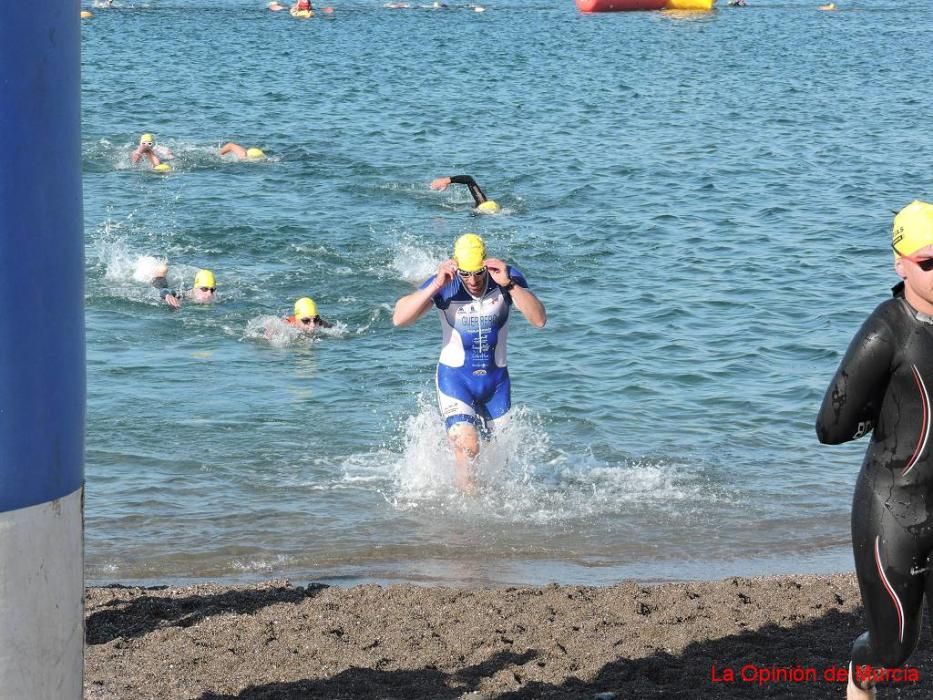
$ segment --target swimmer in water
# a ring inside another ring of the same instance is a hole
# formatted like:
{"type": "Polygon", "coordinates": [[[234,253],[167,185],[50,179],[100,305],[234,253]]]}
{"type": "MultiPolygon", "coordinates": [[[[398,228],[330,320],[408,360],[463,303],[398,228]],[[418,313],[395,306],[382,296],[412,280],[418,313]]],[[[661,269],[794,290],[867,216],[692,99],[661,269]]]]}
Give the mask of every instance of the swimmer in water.
{"type": "Polygon", "coordinates": [[[167,305],[174,309],[180,308],[182,299],[186,298],[193,303],[204,304],[214,303],[216,299],[216,281],[213,272],[204,268],[197,272],[191,289],[178,292],[171,289],[166,279],[168,271],[168,264],[160,263],[153,271],[154,276],[150,284],[159,290],[159,297],[164,300],[167,305]]]}
{"type": "Polygon", "coordinates": [[[275,12],[282,11],[288,9],[286,6],[280,4],[277,0],[274,0],[267,5],[268,9],[275,12]]]}
{"type": "Polygon", "coordinates": [[[322,319],[318,312],[317,306],[313,299],[308,297],[304,297],[297,300],[294,305],[294,314],[285,318],[285,322],[291,326],[305,332],[311,332],[318,328],[331,328],[332,324],[322,319]]]}
{"type": "Polygon", "coordinates": [[[435,178],[430,184],[431,189],[443,191],[451,184],[463,184],[467,185],[475,203],[474,212],[488,214],[501,212],[501,207],[493,200],[488,199],[485,194],[473,178],[468,175],[455,175],[455,176],[435,178]]]}
{"type": "Polygon", "coordinates": [[[235,155],[238,160],[261,160],[265,158],[264,152],[260,149],[255,147],[247,148],[233,142],[229,142],[220,147],[219,154],[221,157],[231,153],[235,155]]]}
{"type": "Polygon", "coordinates": [[[313,9],[310,0],[298,0],[295,4],[291,6],[290,13],[293,16],[313,16],[313,9]]]}
{"type": "Polygon", "coordinates": [[[729,0],[728,6],[733,7],[747,7],[746,0],[729,0]]]}
{"type": "Polygon", "coordinates": [[[432,305],[438,308],[443,334],[443,344],[436,373],[438,400],[456,462],[455,482],[462,491],[471,492],[475,489],[475,461],[479,451],[479,428],[492,429],[505,423],[510,406],[510,381],[506,363],[506,342],[510,310],[515,306],[534,327],[541,328],[547,323],[545,307],[530,290],[522,272],[498,259],[487,257],[483,239],[469,232],[456,239],[453,257],[444,261],[438,266],[436,274],[423,283],[417,291],[398,300],[393,313],[393,325],[405,327],[416,322],[432,305]]]}
{"type": "Polygon", "coordinates": [[[855,486],[851,520],[855,566],[868,628],[852,645],[847,700],[868,700],[875,697],[874,682],[865,676],[865,669],[898,668],[908,660],[920,638],[924,596],[933,590],[933,441],[929,440],[933,418],[929,394],[933,386],[933,205],[915,200],[894,217],[892,236],[895,272],[903,281],[893,288],[893,297],[877,306],[854,337],[826,393],[816,423],[817,437],[824,444],[838,444],[872,434],[855,486]]]}
{"type": "Polygon", "coordinates": [[[153,168],[155,168],[162,164],[162,160],[170,160],[174,157],[170,149],[162,146],[156,146],[153,135],[149,133],[145,133],[141,135],[139,145],[135,151],[131,154],[131,160],[133,164],[138,163],[142,156],[146,156],[153,168]]]}

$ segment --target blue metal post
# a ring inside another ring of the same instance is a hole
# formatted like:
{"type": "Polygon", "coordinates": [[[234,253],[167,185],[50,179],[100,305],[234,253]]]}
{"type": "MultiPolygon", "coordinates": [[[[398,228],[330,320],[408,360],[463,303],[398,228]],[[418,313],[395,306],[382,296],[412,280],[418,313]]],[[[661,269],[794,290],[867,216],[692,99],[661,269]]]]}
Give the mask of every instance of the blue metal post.
{"type": "Polygon", "coordinates": [[[5,2],[0,23],[0,698],[81,698],[83,666],[83,465],[85,406],[84,291],[80,121],[80,8],[76,0],[46,0],[40,3],[5,2]]]}

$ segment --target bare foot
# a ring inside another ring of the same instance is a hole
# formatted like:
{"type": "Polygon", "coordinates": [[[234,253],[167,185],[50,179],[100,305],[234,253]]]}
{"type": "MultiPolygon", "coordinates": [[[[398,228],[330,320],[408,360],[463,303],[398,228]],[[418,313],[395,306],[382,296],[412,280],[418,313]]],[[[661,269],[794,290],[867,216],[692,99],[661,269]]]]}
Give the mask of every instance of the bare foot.
{"type": "Polygon", "coordinates": [[[855,685],[852,676],[850,675],[848,680],[846,700],[876,700],[876,695],[875,688],[871,686],[868,690],[864,690],[855,685]]]}

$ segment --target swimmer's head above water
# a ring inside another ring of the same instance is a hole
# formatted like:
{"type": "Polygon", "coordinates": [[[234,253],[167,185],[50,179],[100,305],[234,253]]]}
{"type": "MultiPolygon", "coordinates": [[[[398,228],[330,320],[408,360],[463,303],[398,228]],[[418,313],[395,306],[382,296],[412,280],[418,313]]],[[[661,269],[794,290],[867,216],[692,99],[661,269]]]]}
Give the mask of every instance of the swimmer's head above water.
{"type": "Polygon", "coordinates": [[[140,136],[139,146],[143,148],[151,148],[155,145],[154,136],[150,133],[145,133],[140,136]]]}
{"type": "Polygon", "coordinates": [[[216,281],[212,271],[205,269],[201,269],[196,273],[190,297],[193,302],[198,303],[211,303],[215,301],[216,297],[216,281]]]}
{"type": "Polygon", "coordinates": [[[496,214],[502,211],[499,204],[493,200],[486,200],[474,208],[477,213],[488,214],[496,214]]]}

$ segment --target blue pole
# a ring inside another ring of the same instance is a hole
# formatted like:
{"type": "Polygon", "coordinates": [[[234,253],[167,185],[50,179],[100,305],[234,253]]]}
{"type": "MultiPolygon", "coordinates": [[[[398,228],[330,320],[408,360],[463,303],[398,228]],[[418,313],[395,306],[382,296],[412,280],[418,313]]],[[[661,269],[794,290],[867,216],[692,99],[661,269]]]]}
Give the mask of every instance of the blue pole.
{"type": "Polygon", "coordinates": [[[41,3],[6,2],[0,22],[0,295],[0,591],[0,698],[82,698],[83,648],[83,468],[85,401],[83,218],[81,195],[80,90],[80,10],[77,0],[47,0],[41,3]]]}

